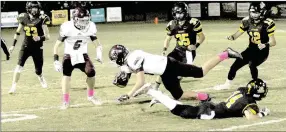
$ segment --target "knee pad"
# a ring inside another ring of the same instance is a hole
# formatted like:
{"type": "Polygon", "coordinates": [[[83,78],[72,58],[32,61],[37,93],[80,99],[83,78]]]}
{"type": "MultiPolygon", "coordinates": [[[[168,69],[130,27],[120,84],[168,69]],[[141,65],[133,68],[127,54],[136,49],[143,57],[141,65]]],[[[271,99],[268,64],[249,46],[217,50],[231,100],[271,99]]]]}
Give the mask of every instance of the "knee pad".
{"type": "Polygon", "coordinates": [[[21,72],[23,69],[23,67],[19,65],[17,65],[14,71],[14,72],[21,73],[21,72]]]}
{"type": "Polygon", "coordinates": [[[86,75],[88,76],[86,77],[94,77],[96,73],[94,69],[90,69],[92,70],[87,71],[86,75]]]}

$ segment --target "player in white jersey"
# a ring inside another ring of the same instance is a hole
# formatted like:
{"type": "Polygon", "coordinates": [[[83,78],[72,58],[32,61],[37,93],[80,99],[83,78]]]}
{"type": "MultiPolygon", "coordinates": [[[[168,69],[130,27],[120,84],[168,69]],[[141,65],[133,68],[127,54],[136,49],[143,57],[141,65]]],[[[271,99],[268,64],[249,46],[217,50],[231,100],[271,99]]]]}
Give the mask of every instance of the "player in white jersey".
{"type": "Polygon", "coordinates": [[[63,105],[60,109],[65,109],[69,107],[69,103],[70,101],[69,97],[69,93],[71,77],[72,72],[74,68],[78,68],[87,75],[87,90],[88,100],[94,104],[99,105],[102,103],[98,99],[94,97],[94,93],[95,75],[96,73],[92,62],[87,53],[87,45],[91,40],[95,44],[97,41],[98,45],[96,49],[97,51],[97,61],[102,62],[102,46],[99,41],[96,35],[97,29],[94,23],[90,21],[90,15],[88,11],[82,7],[79,7],[74,10],[73,15],[73,20],[63,23],[60,28],[60,34],[59,38],[56,42],[54,48],[54,65],[57,72],[63,72],[62,84],[63,100],[63,105]],[[64,56],[62,64],[59,61],[58,48],[63,41],[65,46],[64,49],[64,56]]]}
{"type": "Polygon", "coordinates": [[[118,86],[123,87],[127,85],[129,77],[131,76],[131,73],[136,73],[137,80],[132,90],[127,94],[121,96],[118,100],[120,102],[127,100],[133,96],[137,96],[133,94],[138,90],[138,89],[144,85],[145,81],[144,74],[160,75],[163,83],[165,87],[172,95],[176,100],[184,98],[197,98],[200,100],[206,100],[209,98],[207,94],[201,93],[195,93],[191,91],[189,92],[183,92],[182,87],[181,89],[180,82],[178,76],[186,77],[190,77],[201,78],[206,75],[209,71],[222,61],[229,58],[242,58],[240,54],[230,48],[228,48],[223,52],[207,61],[202,67],[198,67],[194,65],[190,64],[186,64],[178,61],[170,57],[161,56],[148,53],[141,50],[134,50],[133,52],[129,52],[123,45],[114,45],[109,52],[109,56],[110,60],[121,66],[121,71],[116,77],[113,83],[118,86]]]}

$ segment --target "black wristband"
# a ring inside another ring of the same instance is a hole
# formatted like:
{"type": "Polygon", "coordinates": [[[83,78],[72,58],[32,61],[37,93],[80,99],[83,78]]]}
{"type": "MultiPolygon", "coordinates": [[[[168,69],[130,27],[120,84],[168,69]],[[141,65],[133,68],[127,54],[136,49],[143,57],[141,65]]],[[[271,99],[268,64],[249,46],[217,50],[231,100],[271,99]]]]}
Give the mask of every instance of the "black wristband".
{"type": "Polygon", "coordinates": [[[165,47],[164,46],[163,51],[166,51],[168,49],[165,47]]]}
{"type": "Polygon", "coordinates": [[[45,36],[40,36],[40,41],[45,41],[46,40],[45,36]]]}
{"type": "Polygon", "coordinates": [[[54,61],[58,61],[59,60],[59,56],[56,54],[54,54],[54,61]]]}
{"type": "Polygon", "coordinates": [[[15,46],[17,42],[17,39],[14,39],[13,44],[13,46],[15,46]]]}
{"type": "Polygon", "coordinates": [[[20,33],[18,32],[16,32],[16,35],[20,35],[20,33]]]}
{"type": "Polygon", "coordinates": [[[200,45],[200,43],[196,43],[195,46],[197,49],[200,45]]]}

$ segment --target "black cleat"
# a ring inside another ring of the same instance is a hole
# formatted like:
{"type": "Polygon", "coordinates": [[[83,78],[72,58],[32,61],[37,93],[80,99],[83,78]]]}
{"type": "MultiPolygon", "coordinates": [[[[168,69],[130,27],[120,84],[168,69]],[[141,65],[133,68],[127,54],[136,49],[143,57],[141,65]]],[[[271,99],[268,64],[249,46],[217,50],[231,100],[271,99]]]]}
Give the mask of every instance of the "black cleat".
{"type": "Polygon", "coordinates": [[[229,47],[225,50],[228,54],[228,57],[231,58],[236,58],[243,59],[242,55],[238,52],[234,50],[229,47]]]}
{"type": "Polygon", "coordinates": [[[10,59],[10,55],[7,55],[6,58],[6,60],[9,60],[10,59]]]}

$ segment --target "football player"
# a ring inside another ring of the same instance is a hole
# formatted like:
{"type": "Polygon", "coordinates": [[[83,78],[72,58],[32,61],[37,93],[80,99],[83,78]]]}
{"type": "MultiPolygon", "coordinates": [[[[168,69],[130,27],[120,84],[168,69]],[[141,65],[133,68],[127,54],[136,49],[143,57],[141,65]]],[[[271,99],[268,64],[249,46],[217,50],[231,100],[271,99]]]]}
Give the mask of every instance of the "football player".
{"type": "Polygon", "coordinates": [[[140,95],[146,93],[152,97],[158,100],[169,109],[172,114],[188,119],[205,119],[222,118],[237,117],[241,117],[245,116],[248,119],[255,119],[263,117],[269,115],[270,110],[266,108],[259,109],[259,108],[256,102],[267,96],[268,89],[265,82],[260,79],[250,81],[245,87],[239,87],[226,101],[215,104],[211,102],[201,102],[198,106],[184,105],[180,102],[180,104],[176,101],[165,95],[160,91],[153,88],[150,83],[145,85],[134,94],[140,95]]]}
{"type": "MultiPolygon", "coordinates": [[[[167,35],[164,42],[164,46],[162,54],[163,55],[165,56],[167,49],[172,38],[173,36],[176,40],[176,47],[167,56],[175,59],[181,62],[189,64],[192,64],[196,56],[196,49],[202,44],[205,39],[205,36],[202,30],[202,26],[201,22],[197,19],[195,18],[191,18],[188,13],[188,8],[187,4],[182,2],[177,2],[179,3],[175,3],[173,8],[172,9],[172,15],[174,19],[169,22],[166,29],[167,33],[167,35]],[[197,35],[198,37],[198,42],[197,39],[197,35]]],[[[155,87],[158,89],[161,83],[161,79],[160,76],[156,79],[156,83],[155,87]]],[[[157,102],[153,99],[150,104],[150,106],[157,102]]]]}
{"type": "MultiPolygon", "coordinates": [[[[194,65],[190,64],[183,63],[176,60],[171,57],[167,57],[163,56],[150,54],[141,50],[137,50],[130,52],[122,45],[114,45],[109,52],[109,57],[111,61],[116,62],[117,65],[121,66],[121,71],[124,71],[123,74],[127,74],[136,73],[137,80],[133,88],[129,93],[122,96],[118,98],[118,101],[121,102],[129,99],[139,88],[143,86],[145,81],[144,74],[160,75],[163,83],[165,87],[172,95],[176,100],[180,99],[184,99],[197,98],[200,100],[206,100],[209,98],[207,94],[203,93],[185,92],[181,88],[179,79],[176,76],[201,78],[206,75],[209,71],[222,61],[229,58],[241,58],[240,54],[230,48],[228,48],[223,52],[207,61],[202,67],[198,67],[194,65]]],[[[129,78],[130,76],[125,75],[129,78]]],[[[117,84],[116,82],[113,84],[117,84]]]]}
{"type": "Polygon", "coordinates": [[[1,47],[3,50],[6,56],[6,60],[9,60],[10,58],[10,54],[8,50],[4,39],[1,38],[1,47]]]}
{"type": "Polygon", "coordinates": [[[14,36],[14,40],[13,44],[9,49],[9,50],[11,54],[14,49],[18,38],[22,29],[24,29],[25,36],[19,53],[19,57],[18,64],[16,67],[14,72],[12,86],[9,92],[11,94],[15,92],[17,83],[19,80],[21,71],[22,71],[25,63],[28,58],[28,57],[32,56],[35,67],[35,72],[38,76],[38,78],[43,88],[47,88],[47,84],[42,74],[43,60],[43,41],[47,40],[50,38],[49,31],[47,25],[50,24],[50,18],[46,15],[45,14],[41,15],[40,12],[41,7],[42,9],[40,2],[34,1],[31,2],[27,2],[26,4],[26,8],[27,12],[25,13],[21,13],[18,17],[19,26],[18,27],[14,36]]]}
{"type": "Polygon", "coordinates": [[[254,2],[250,4],[249,11],[249,16],[244,18],[243,19],[239,29],[236,33],[227,37],[228,40],[234,41],[246,31],[249,36],[249,46],[240,54],[244,57],[243,58],[242,60],[238,59],[233,63],[228,74],[227,80],[224,84],[214,87],[214,89],[219,90],[226,89],[230,88],[232,80],[235,78],[236,74],[237,71],[244,66],[248,64],[250,69],[253,80],[258,78],[258,71],[257,67],[263,63],[268,58],[270,47],[272,47],[276,45],[276,41],[274,36],[275,28],[275,24],[273,20],[271,19],[266,17],[267,11],[265,8],[265,4],[262,2],[260,3],[258,2],[254,2]]]}
{"type": "Polygon", "coordinates": [[[100,105],[101,101],[94,96],[95,74],[96,74],[95,69],[92,62],[87,53],[88,43],[91,41],[96,45],[97,42],[97,49],[96,47],[97,55],[97,61],[102,62],[102,46],[99,41],[96,35],[97,29],[95,24],[90,21],[90,12],[83,7],[77,7],[73,12],[73,17],[71,21],[66,22],[61,25],[59,33],[59,37],[54,46],[54,66],[57,72],[63,72],[62,82],[63,102],[61,109],[67,109],[69,106],[70,100],[69,96],[69,92],[71,80],[71,76],[72,72],[75,68],[79,69],[87,75],[86,84],[87,82],[87,99],[96,105],[100,105]],[[59,61],[58,48],[64,41],[64,55],[63,60],[61,65],[60,61],[59,61]]]}

